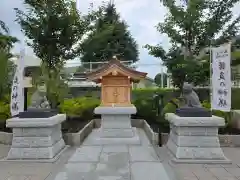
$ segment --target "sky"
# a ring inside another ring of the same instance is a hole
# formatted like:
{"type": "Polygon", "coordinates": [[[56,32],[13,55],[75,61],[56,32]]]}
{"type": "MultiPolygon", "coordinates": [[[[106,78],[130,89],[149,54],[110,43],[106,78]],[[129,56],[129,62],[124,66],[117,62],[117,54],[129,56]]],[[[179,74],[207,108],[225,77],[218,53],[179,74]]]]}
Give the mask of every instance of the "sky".
{"type": "MultiPolygon", "coordinates": [[[[161,5],[160,0],[114,0],[117,10],[120,14],[121,18],[125,20],[129,26],[129,29],[132,35],[136,40],[139,46],[140,55],[139,57],[140,59],[138,63],[138,70],[148,73],[148,76],[152,78],[162,70],[161,65],[161,60],[149,55],[147,50],[143,48],[144,45],[149,44],[151,45],[162,44],[165,49],[168,49],[170,46],[169,41],[167,36],[161,34],[157,31],[155,26],[160,22],[163,22],[165,16],[168,11],[161,5]]],[[[11,35],[15,36],[20,39],[21,43],[16,44],[13,49],[13,53],[19,53],[21,48],[23,46],[26,39],[22,33],[19,25],[15,22],[16,16],[15,12],[12,8],[18,8],[23,9],[23,5],[22,0],[1,0],[0,13],[0,19],[6,23],[10,30],[11,35]]],[[[93,8],[95,8],[102,3],[102,0],[78,0],[78,9],[83,13],[87,13],[90,3],[93,3],[93,8]]],[[[33,50],[25,45],[25,50],[26,54],[34,56],[33,50]]],[[[238,15],[238,9],[240,9],[240,2],[233,10],[234,14],[238,15]]],[[[77,65],[76,60],[75,63],[69,62],[69,65],[77,65]]],[[[164,71],[167,70],[163,67],[164,71]]]]}

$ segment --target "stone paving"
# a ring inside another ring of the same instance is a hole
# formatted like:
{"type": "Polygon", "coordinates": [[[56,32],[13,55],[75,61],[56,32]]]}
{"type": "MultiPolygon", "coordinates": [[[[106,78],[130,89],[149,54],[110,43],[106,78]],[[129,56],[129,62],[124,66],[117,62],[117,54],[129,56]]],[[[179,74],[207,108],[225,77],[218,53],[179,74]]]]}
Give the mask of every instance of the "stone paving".
{"type": "Polygon", "coordinates": [[[240,180],[240,148],[235,148],[227,147],[223,148],[224,153],[226,157],[232,160],[232,164],[174,164],[169,161],[169,156],[164,147],[162,147],[157,149],[158,152],[156,153],[165,158],[162,162],[163,163],[167,163],[175,173],[175,177],[176,176],[178,180],[240,180]]]}
{"type": "MultiPolygon", "coordinates": [[[[127,180],[131,178],[131,180],[139,180],[143,179],[152,180],[159,179],[164,180],[164,175],[171,180],[240,180],[240,148],[223,148],[225,155],[234,162],[231,164],[220,165],[186,164],[174,164],[169,162],[169,155],[164,147],[158,148],[153,148],[157,151],[158,158],[155,154],[152,147],[144,134],[144,132],[140,130],[139,132],[142,138],[142,142],[143,146],[91,146],[71,147],[61,155],[60,159],[54,163],[32,163],[0,162],[0,180],[81,180],[83,176],[87,180],[97,180],[97,175],[99,180],[127,180]],[[87,156],[87,154],[91,154],[91,156],[87,156]],[[156,178],[152,176],[156,174],[156,178]],[[118,163],[115,162],[117,158],[118,163]],[[81,161],[85,159],[85,162],[81,161]]],[[[10,146],[2,145],[0,143],[0,159],[6,156],[10,146]]]]}
{"type": "Polygon", "coordinates": [[[162,180],[170,180],[168,174],[152,146],[149,142],[145,134],[141,128],[137,130],[141,140],[141,145],[113,145],[113,143],[102,145],[91,144],[93,138],[97,138],[94,132],[89,135],[81,147],[77,148],[74,154],[70,158],[67,163],[64,167],[56,176],[54,180],[119,180],[156,180],[160,178],[162,180]]]}
{"type": "MultiPolygon", "coordinates": [[[[36,163],[30,162],[32,163],[18,162],[1,162],[0,160],[0,180],[44,180],[48,177],[51,177],[55,175],[64,165],[68,160],[71,155],[72,155],[76,148],[69,148],[68,150],[63,153],[60,159],[59,159],[54,163],[36,163]]],[[[10,149],[10,147],[5,145],[0,145],[0,158],[6,157],[9,149],[10,149]]]]}

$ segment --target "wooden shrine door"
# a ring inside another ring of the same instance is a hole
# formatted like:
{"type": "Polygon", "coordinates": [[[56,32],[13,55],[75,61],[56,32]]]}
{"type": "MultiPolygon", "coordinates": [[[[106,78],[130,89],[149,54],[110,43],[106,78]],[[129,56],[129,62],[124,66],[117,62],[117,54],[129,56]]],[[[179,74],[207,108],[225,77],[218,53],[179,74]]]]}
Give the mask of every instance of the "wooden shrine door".
{"type": "Polygon", "coordinates": [[[106,76],[102,78],[102,91],[101,96],[102,94],[102,101],[101,105],[106,106],[127,106],[131,105],[130,97],[131,87],[130,80],[128,77],[124,76],[106,76]]]}

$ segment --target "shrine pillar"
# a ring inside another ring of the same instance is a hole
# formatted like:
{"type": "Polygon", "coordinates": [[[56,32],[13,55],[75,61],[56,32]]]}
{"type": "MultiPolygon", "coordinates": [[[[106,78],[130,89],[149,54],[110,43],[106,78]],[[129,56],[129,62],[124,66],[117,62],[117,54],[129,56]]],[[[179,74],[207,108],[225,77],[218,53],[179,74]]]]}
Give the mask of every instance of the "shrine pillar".
{"type": "Polygon", "coordinates": [[[101,116],[101,128],[102,130],[101,137],[108,137],[106,138],[113,137],[122,137],[124,138],[129,137],[133,137],[134,135],[134,133],[131,124],[131,114],[136,114],[136,108],[135,106],[129,107],[108,107],[100,106],[96,108],[95,107],[94,113],[96,114],[100,114],[101,116]]]}

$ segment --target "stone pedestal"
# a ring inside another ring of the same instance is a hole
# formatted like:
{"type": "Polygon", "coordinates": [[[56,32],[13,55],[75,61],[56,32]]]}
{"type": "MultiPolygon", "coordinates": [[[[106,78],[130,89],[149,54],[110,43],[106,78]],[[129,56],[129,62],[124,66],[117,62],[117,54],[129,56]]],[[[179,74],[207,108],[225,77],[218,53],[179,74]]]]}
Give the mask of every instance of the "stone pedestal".
{"type": "Polygon", "coordinates": [[[173,161],[183,163],[230,163],[232,162],[225,157],[220,145],[218,137],[218,128],[225,125],[224,118],[219,117],[215,116],[209,117],[180,117],[172,113],[167,113],[166,118],[170,124],[170,135],[168,141],[166,145],[167,147],[174,156],[173,161]]]}
{"type": "Polygon", "coordinates": [[[99,130],[99,137],[96,141],[97,144],[101,143],[104,144],[120,144],[124,143],[131,144],[140,144],[140,142],[136,129],[132,128],[131,123],[131,114],[135,114],[136,112],[136,107],[133,106],[129,107],[107,107],[102,106],[95,108],[94,113],[97,114],[101,114],[101,127],[99,130]]]}
{"type": "Polygon", "coordinates": [[[66,114],[59,114],[48,118],[14,118],[7,120],[6,126],[13,129],[13,136],[11,148],[8,154],[8,156],[4,159],[9,160],[24,160],[41,161],[43,160],[51,162],[56,160],[61,152],[65,147],[65,143],[62,137],[61,127],[61,123],[66,120],[66,114]]]}

